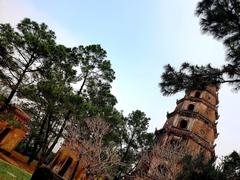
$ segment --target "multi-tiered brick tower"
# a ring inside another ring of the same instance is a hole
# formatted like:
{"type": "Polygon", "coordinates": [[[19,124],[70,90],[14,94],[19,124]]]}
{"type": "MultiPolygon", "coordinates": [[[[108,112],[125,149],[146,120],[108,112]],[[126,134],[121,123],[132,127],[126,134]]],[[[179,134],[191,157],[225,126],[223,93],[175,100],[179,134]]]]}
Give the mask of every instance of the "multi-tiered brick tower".
{"type": "MultiPolygon", "coordinates": [[[[177,105],[175,109],[172,113],[167,113],[167,120],[162,129],[156,130],[155,135],[156,135],[154,148],[148,153],[148,157],[141,161],[135,173],[138,174],[144,172],[146,180],[146,174],[152,173],[154,169],[164,172],[166,170],[165,165],[169,163],[169,167],[167,169],[171,168],[175,168],[182,165],[174,165],[170,163],[179,163],[170,156],[172,148],[178,148],[174,150],[175,156],[177,156],[178,151],[182,151],[183,149],[192,155],[195,156],[199,155],[202,152],[207,160],[214,156],[215,153],[214,148],[215,147],[214,142],[218,135],[216,128],[216,121],[218,118],[217,106],[218,102],[218,86],[214,85],[209,85],[199,90],[187,91],[183,99],[177,101],[177,105]],[[167,158],[161,157],[165,155],[169,157],[167,158]],[[146,160],[148,161],[146,164],[146,160]]],[[[140,175],[136,175],[134,179],[143,179],[137,177],[140,175]]]]}

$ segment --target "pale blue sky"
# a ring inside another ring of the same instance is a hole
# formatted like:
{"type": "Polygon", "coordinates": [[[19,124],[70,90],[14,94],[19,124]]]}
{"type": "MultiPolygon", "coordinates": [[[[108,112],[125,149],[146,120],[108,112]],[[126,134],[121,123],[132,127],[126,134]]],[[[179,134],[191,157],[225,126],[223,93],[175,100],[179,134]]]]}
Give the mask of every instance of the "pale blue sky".
{"type": "MultiPolygon", "coordinates": [[[[163,69],[163,65],[169,63],[178,67],[181,62],[186,61],[192,62],[198,64],[205,64],[211,61],[213,65],[223,64],[225,54],[224,49],[221,43],[214,40],[209,36],[201,34],[198,22],[198,18],[193,15],[197,0],[127,0],[53,0],[43,0],[39,1],[27,0],[0,0],[0,23],[10,22],[15,24],[25,17],[29,17],[34,20],[40,22],[45,22],[49,27],[55,31],[59,42],[71,46],[76,46],[82,44],[101,44],[104,49],[108,52],[108,57],[111,61],[117,78],[113,84],[113,92],[116,96],[119,102],[117,108],[127,114],[134,110],[139,109],[145,112],[151,119],[149,131],[154,131],[155,128],[161,128],[166,119],[166,111],[171,112],[175,107],[175,101],[183,96],[181,93],[170,97],[163,97],[160,93],[158,86],[163,69]]],[[[239,94],[233,94],[227,87],[223,87],[220,92],[220,100],[219,111],[220,117],[218,125],[219,136],[217,142],[216,153],[221,156],[229,153],[234,149],[239,150],[240,141],[240,134],[238,130],[240,126],[240,121],[238,118],[238,104],[240,100],[239,94]]]]}

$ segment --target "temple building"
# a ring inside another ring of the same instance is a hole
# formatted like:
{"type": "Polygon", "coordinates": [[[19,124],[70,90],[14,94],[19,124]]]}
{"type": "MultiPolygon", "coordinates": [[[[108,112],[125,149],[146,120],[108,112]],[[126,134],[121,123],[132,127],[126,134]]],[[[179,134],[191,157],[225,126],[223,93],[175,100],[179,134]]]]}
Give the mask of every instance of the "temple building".
{"type": "Polygon", "coordinates": [[[17,106],[13,105],[7,110],[7,111],[0,114],[0,150],[7,153],[11,153],[15,148],[25,137],[29,130],[27,124],[30,119],[30,117],[22,110],[17,106]]]}
{"type": "MultiPolygon", "coordinates": [[[[64,142],[64,143],[58,151],[52,161],[48,164],[48,168],[54,173],[54,176],[56,176],[60,179],[61,178],[67,180],[75,179],[76,180],[87,180],[92,179],[92,174],[91,176],[88,170],[89,166],[88,158],[81,154],[85,153],[81,152],[81,146],[76,141],[72,139],[69,142],[69,139],[64,142]]],[[[107,180],[108,178],[107,176],[103,176],[95,174],[93,175],[95,180],[107,180]]]]}
{"type": "Polygon", "coordinates": [[[81,162],[78,160],[80,159],[79,155],[79,151],[80,147],[79,146],[76,142],[72,143],[73,142],[66,142],[68,143],[64,143],[60,149],[59,149],[54,158],[50,163],[48,166],[55,174],[67,180],[67,179],[71,179],[73,178],[77,180],[81,180],[88,179],[87,176],[87,174],[84,162],[86,161],[82,158],[81,157],[81,162]]]}
{"type": "Polygon", "coordinates": [[[69,179],[73,176],[75,176],[76,172],[74,172],[78,162],[78,155],[77,151],[74,150],[71,145],[63,145],[58,151],[54,158],[49,165],[49,167],[52,171],[53,172],[61,177],[66,178],[64,179],[69,179]]]}
{"type": "MultiPolygon", "coordinates": [[[[162,175],[165,171],[170,169],[172,174],[179,171],[181,167],[180,160],[181,155],[191,154],[193,156],[197,156],[202,152],[206,160],[208,160],[216,155],[214,150],[215,146],[214,142],[218,135],[216,127],[217,123],[216,120],[219,118],[217,108],[218,110],[218,86],[214,85],[209,85],[200,90],[186,91],[185,95],[182,99],[177,101],[177,105],[175,109],[172,113],[167,113],[167,119],[162,129],[155,131],[155,144],[149,152],[143,156],[136,170],[133,174],[134,179],[151,179],[154,177],[161,179],[156,177],[157,174],[162,175]]],[[[172,179],[170,176],[168,179],[172,179]]]]}

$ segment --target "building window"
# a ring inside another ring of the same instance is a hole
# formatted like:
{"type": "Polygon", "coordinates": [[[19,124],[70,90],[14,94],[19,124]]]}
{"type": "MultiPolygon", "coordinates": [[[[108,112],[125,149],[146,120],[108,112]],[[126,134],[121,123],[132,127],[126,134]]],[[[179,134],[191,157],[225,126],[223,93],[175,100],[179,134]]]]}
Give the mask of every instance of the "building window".
{"type": "Polygon", "coordinates": [[[183,146],[181,146],[183,141],[182,138],[181,138],[177,136],[173,136],[171,140],[170,140],[168,145],[170,145],[171,149],[174,150],[178,150],[183,146]]]}
{"type": "Polygon", "coordinates": [[[180,142],[180,140],[175,138],[172,138],[170,141],[170,145],[173,147],[179,146],[180,142]]]}
{"type": "Polygon", "coordinates": [[[201,93],[198,91],[195,93],[195,97],[197,98],[200,98],[201,93]]]}
{"type": "Polygon", "coordinates": [[[61,176],[65,176],[64,175],[72,163],[73,159],[70,157],[69,157],[61,169],[58,174],[61,176]]]}
{"type": "Polygon", "coordinates": [[[170,144],[173,145],[178,145],[181,140],[182,139],[178,136],[172,136],[170,140],[170,144]]]}
{"type": "Polygon", "coordinates": [[[188,109],[189,111],[193,111],[195,107],[194,104],[189,104],[188,109]]]}
{"type": "Polygon", "coordinates": [[[187,129],[188,121],[183,119],[183,120],[180,121],[180,126],[179,124],[180,128],[185,129],[187,129]]]}
{"type": "Polygon", "coordinates": [[[7,136],[11,129],[10,128],[6,128],[1,132],[0,133],[0,142],[7,136]]]}

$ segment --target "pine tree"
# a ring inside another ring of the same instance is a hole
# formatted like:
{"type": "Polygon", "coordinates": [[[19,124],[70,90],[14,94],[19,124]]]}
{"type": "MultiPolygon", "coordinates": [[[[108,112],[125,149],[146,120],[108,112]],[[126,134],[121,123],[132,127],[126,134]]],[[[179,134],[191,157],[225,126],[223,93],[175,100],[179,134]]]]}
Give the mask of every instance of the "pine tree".
{"type": "Polygon", "coordinates": [[[4,89],[5,95],[4,105],[0,108],[0,111],[4,111],[10,104],[13,98],[16,94],[21,86],[27,84],[32,84],[39,80],[40,72],[45,61],[49,61],[49,56],[52,50],[55,46],[55,35],[53,31],[49,30],[47,25],[43,23],[39,24],[26,18],[17,24],[17,28],[13,28],[10,24],[0,24],[0,74],[1,82],[0,80],[1,89],[5,88],[4,89]]]}
{"type": "Polygon", "coordinates": [[[166,95],[170,95],[183,90],[188,89],[199,88],[211,83],[214,84],[220,84],[227,83],[232,84],[235,90],[240,90],[240,22],[240,2],[237,0],[203,0],[198,3],[196,10],[196,14],[200,19],[200,25],[203,33],[210,34],[218,40],[223,42],[227,52],[226,63],[222,67],[216,68],[213,67],[209,64],[205,66],[200,66],[194,65],[187,63],[183,63],[179,70],[175,70],[171,65],[165,65],[165,71],[161,77],[162,79],[159,85],[163,94],[166,95]]]}

